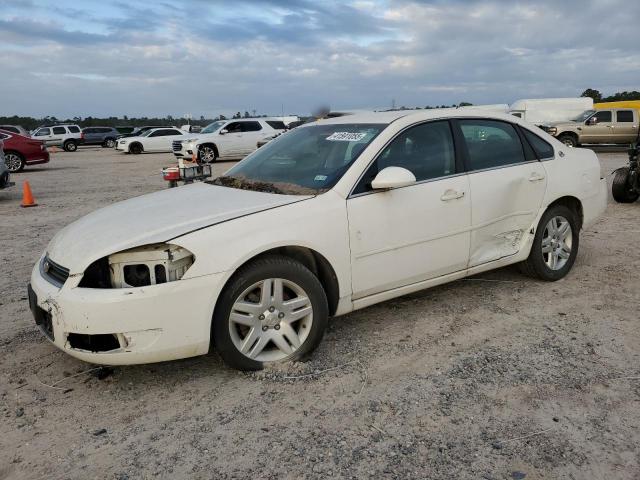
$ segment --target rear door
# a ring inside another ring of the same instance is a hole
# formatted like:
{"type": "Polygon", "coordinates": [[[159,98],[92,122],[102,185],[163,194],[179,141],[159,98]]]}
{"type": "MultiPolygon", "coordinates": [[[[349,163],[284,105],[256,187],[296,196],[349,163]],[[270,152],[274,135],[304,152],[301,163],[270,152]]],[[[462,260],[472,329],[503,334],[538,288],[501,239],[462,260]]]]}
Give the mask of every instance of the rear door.
{"type": "Polygon", "coordinates": [[[629,109],[615,111],[616,119],[614,128],[616,143],[620,143],[622,144],[634,142],[637,138],[639,125],[638,118],[638,111],[629,109]]]}
{"type": "Polygon", "coordinates": [[[581,143],[615,143],[613,112],[610,110],[600,110],[587,120],[582,127],[582,132],[580,138],[581,143]],[[596,123],[591,125],[588,123],[594,121],[591,119],[595,119],[596,123]]]}
{"type": "Polygon", "coordinates": [[[167,152],[172,151],[172,141],[178,136],[182,136],[184,133],[176,129],[158,129],[150,134],[145,142],[144,147],[146,151],[167,152]]]}
{"type": "Polygon", "coordinates": [[[471,203],[471,231],[469,267],[473,267],[517,253],[524,237],[528,232],[538,213],[542,203],[547,183],[545,167],[535,156],[529,144],[525,145],[516,126],[508,122],[489,119],[463,119],[453,123],[458,126],[464,150],[465,161],[469,176],[471,203]]]}
{"type": "Polygon", "coordinates": [[[91,127],[81,130],[84,135],[84,141],[86,144],[90,144],[97,143],[98,139],[97,128],[91,127]]]}
{"type": "Polygon", "coordinates": [[[51,145],[62,145],[63,142],[67,135],[67,131],[65,127],[61,126],[51,127],[52,134],[50,138],[51,145]]]}

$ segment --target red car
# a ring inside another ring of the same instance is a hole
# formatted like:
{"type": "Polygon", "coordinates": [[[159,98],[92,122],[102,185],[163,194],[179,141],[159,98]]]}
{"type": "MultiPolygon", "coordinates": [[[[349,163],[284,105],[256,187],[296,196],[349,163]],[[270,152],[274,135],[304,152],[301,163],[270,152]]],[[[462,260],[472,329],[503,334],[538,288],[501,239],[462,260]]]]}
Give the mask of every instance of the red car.
{"type": "Polygon", "coordinates": [[[46,149],[45,143],[35,139],[4,130],[0,130],[0,138],[5,143],[3,147],[6,165],[10,172],[19,172],[27,165],[41,164],[49,162],[49,153],[46,149]]]}

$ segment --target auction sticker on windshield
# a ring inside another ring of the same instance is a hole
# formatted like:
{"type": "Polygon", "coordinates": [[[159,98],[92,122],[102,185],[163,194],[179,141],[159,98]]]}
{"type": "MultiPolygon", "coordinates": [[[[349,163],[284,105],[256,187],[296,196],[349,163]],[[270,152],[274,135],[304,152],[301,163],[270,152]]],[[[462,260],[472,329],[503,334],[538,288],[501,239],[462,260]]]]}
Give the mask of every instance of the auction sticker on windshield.
{"type": "Polygon", "coordinates": [[[367,133],[347,132],[335,132],[325,139],[331,141],[338,141],[357,142],[361,140],[367,136],[367,133]]]}

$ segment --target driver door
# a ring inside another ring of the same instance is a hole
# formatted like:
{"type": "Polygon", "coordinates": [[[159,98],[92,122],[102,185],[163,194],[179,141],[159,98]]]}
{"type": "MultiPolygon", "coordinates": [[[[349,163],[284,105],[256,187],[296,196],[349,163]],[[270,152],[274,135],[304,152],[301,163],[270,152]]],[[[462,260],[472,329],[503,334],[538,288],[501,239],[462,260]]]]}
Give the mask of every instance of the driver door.
{"type": "Polygon", "coordinates": [[[242,156],[243,136],[243,129],[242,122],[231,122],[224,126],[223,130],[228,132],[224,134],[218,134],[222,136],[220,143],[223,148],[219,149],[221,156],[234,158],[242,156]]]}
{"type": "Polygon", "coordinates": [[[380,154],[368,169],[347,201],[351,254],[353,299],[360,298],[466,269],[469,257],[471,214],[468,176],[457,167],[452,133],[449,121],[436,121],[416,125],[399,134],[380,154]],[[372,190],[371,183],[379,171],[390,166],[402,167],[411,171],[417,179],[415,184],[389,190],[372,190]]]}
{"type": "Polygon", "coordinates": [[[600,110],[586,121],[582,128],[581,143],[614,143],[614,125],[611,110],[600,110]],[[590,125],[589,122],[593,121],[592,119],[596,120],[595,124],[590,125]]]}

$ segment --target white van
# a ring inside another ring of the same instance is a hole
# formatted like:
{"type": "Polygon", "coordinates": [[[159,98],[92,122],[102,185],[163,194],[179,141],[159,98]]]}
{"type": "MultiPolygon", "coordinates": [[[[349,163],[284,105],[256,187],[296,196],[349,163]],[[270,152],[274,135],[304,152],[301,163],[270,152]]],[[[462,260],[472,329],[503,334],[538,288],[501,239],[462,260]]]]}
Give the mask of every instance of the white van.
{"type": "Polygon", "coordinates": [[[577,98],[557,98],[535,99],[524,99],[518,100],[511,105],[508,112],[532,124],[538,125],[551,122],[556,122],[567,121],[575,118],[584,111],[593,109],[593,100],[588,97],[581,97],[577,98]]]}

